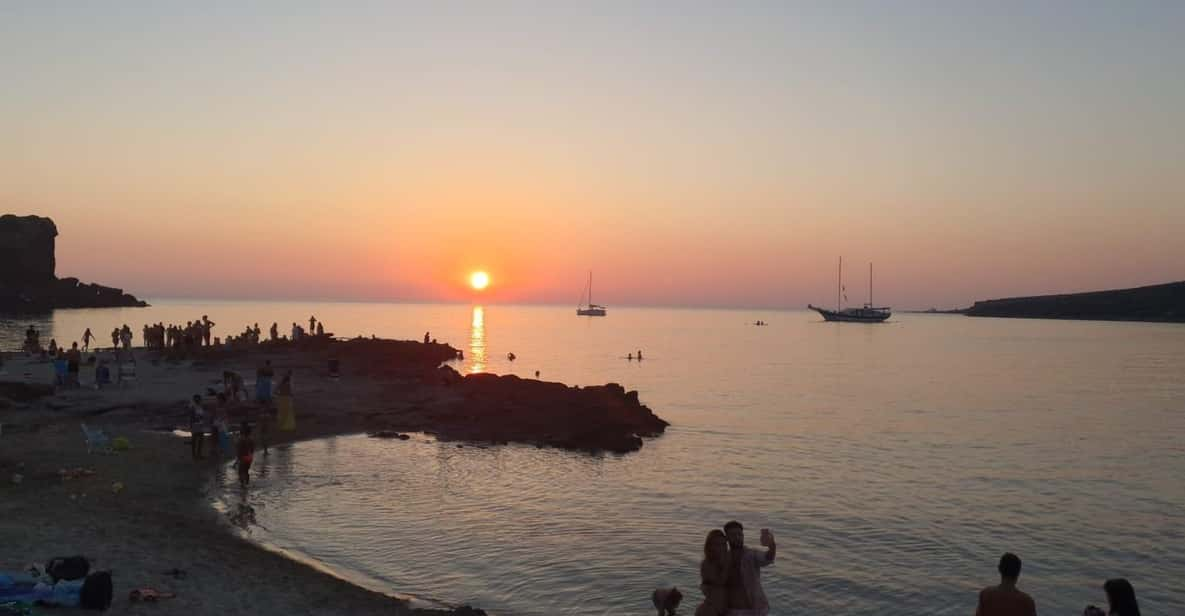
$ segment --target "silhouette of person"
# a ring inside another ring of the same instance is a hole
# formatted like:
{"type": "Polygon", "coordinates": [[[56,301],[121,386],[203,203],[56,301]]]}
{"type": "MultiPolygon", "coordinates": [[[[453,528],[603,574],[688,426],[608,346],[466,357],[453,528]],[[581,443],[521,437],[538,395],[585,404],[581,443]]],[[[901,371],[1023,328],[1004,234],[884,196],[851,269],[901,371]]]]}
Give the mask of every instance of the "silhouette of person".
{"type": "Polygon", "coordinates": [[[1017,588],[1017,583],[1021,570],[1022,563],[1019,557],[1011,553],[1005,553],[1001,558],[998,565],[1001,581],[999,585],[985,588],[979,594],[976,616],[1036,616],[1035,603],[1031,596],[1017,588]]]}

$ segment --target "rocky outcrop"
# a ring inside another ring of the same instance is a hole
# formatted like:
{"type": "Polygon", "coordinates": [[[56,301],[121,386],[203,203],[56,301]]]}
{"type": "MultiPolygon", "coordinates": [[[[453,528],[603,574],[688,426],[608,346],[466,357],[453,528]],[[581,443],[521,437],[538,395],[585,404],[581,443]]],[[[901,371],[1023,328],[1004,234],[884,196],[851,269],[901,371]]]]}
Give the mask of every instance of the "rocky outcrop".
{"type": "Polygon", "coordinates": [[[5,215],[0,217],[0,284],[16,286],[39,286],[55,281],[55,239],[58,234],[56,226],[51,219],[34,216],[23,216],[5,215]]]}
{"type": "Polygon", "coordinates": [[[77,278],[56,278],[55,241],[58,231],[53,221],[45,217],[4,215],[0,217],[0,311],[13,312],[40,312],[60,308],[139,307],[148,305],[120,289],[94,284],[81,283],[77,278]]]}
{"type": "Polygon", "coordinates": [[[669,424],[640,403],[637,391],[627,391],[620,385],[613,383],[601,386],[571,387],[558,383],[481,373],[455,377],[452,381],[460,399],[429,414],[431,430],[444,439],[484,441],[493,443],[520,442],[580,451],[625,453],[641,449],[644,438],[660,436],[669,424]]]}
{"type": "Polygon", "coordinates": [[[1063,319],[1176,322],[1185,322],[1185,281],[1127,289],[1068,294],[1010,298],[978,301],[965,312],[969,316],[1063,319]]]}

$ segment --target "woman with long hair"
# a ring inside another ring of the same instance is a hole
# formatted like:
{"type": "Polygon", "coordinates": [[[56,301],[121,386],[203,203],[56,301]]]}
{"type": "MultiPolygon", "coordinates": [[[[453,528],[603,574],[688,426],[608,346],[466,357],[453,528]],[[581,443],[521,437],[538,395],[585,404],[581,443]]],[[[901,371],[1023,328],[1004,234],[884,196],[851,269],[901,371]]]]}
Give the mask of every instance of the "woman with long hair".
{"type": "Polygon", "coordinates": [[[705,599],[696,609],[695,616],[724,616],[728,611],[728,592],[727,587],[730,559],[727,538],[721,529],[713,529],[707,535],[704,546],[704,558],[701,563],[701,586],[705,599]]]}
{"type": "Polygon", "coordinates": [[[1108,579],[1103,586],[1109,605],[1109,616],[1140,616],[1140,612],[1133,587],[1125,578],[1108,579]]]}

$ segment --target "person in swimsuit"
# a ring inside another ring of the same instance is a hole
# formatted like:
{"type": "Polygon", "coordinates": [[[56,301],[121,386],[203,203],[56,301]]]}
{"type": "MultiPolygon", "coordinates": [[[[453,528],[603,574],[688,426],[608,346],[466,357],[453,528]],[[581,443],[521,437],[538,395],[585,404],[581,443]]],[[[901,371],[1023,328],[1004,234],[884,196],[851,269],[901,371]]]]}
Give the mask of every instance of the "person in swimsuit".
{"type": "Polygon", "coordinates": [[[241,425],[240,435],[238,441],[236,451],[236,463],[240,484],[244,489],[249,485],[249,471],[253,461],[253,457],[255,449],[255,443],[251,436],[251,428],[245,420],[241,425]]]}
{"type": "Polygon", "coordinates": [[[704,557],[701,563],[701,589],[704,594],[704,600],[696,609],[695,616],[724,616],[728,610],[728,577],[730,569],[729,547],[725,533],[719,529],[713,529],[708,533],[704,546],[704,557]]]}

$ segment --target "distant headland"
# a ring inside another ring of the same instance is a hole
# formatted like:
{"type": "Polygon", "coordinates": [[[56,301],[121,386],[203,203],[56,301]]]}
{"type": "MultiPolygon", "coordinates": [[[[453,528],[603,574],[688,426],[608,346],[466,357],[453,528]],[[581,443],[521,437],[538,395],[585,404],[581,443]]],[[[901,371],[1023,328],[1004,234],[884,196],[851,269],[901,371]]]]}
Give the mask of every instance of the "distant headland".
{"type": "Polygon", "coordinates": [[[1008,298],[979,301],[963,312],[969,316],[1123,321],[1185,322],[1185,281],[1125,289],[1054,295],[1008,298]]]}
{"type": "Polygon", "coordinates": [[[0,216],[0,311],[25,313],[42,312],[58,308],[141,307],[149,305],[120,289],[81,282],[76,278],[60,278],[56,277],[55,239],[58,234],[56,226],[50,218],[35,216],[16,216],[11,214],[0,216]]]}

